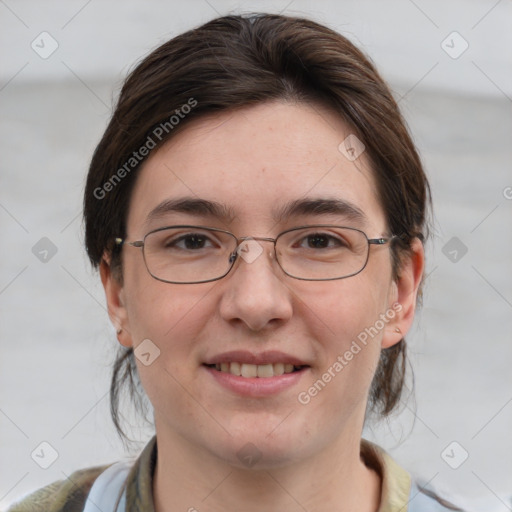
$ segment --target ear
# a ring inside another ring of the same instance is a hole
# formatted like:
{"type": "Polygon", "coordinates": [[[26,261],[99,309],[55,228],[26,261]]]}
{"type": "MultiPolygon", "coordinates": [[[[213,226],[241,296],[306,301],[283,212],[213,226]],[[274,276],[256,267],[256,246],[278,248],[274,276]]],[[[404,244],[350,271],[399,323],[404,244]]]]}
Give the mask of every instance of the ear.
{"type": "Polygon", "coordinates": [[[410,329],[413,323],[419,287],[423,276],[424,266],[425,261],[423,244],[417,237],[412,241],[410,254],[405,256],[399,271],[399,277],[393,284],[390,295],[389,310],[395,312],[394,317],[387,323],[381,343],[383,349],[391,347],[400,341],[407,333],[410,329]]]}
{"type": "Polygon", "coordinates": [[[110,255],[105,253],[100,264],[100,274],[106,297],[108,313],[111,321],[117,332],[117,336],[120,344],[126,347],[132,347],[132,340],[129,328],[128,314],[125,305],[125,295],[123,286],[119,276],[112,270],[110,263],[110,255]]]}

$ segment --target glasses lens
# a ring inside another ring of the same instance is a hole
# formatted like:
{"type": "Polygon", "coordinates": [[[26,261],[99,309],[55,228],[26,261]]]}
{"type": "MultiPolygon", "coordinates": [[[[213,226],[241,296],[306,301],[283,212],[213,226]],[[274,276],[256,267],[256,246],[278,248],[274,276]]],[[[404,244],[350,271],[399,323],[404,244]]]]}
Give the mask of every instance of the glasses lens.
{"type": "Polygon", "coordinates": [[[227,273],[231,267],[230,256],[236,248],[236,239],[233,235],[220,231],[191,226],[184,226],[180,227],[168,228],[149,233],[144,239],[144,257],[149,273],[157,279],[174,283],[194,283],[218,279],[227,273]]]}
{"type": "Polygon", "coordinates": [[[291,230],[282,234],[276,243],[276,252],[277,258],[284,272],[293,277],[301,279],[320,280],[339,279],[357,274],[365,267],[368,257],[368,240],[365,234],[357,229],[328,226],[310,226],[310,227],[291,230]]]}

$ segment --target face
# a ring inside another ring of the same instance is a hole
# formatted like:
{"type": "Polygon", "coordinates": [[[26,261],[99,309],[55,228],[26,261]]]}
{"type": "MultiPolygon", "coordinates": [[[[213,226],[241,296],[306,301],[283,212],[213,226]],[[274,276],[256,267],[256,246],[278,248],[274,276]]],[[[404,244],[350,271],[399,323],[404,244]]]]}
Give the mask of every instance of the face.
{"type": "MultiPolygon", "coordinates": [[[[196,284],[169,284],[154,279],[146,270],[141,249],[125,245],[122,252],[123,284],[119,284],[104,265],[102,273],[112,318],[123,331],[119,341],[146,354],[137,364],[143,385],[154,407],[158,438],[176,439],[200,453],[242,466],[244,454],[257,455],[259,467],[270,467],[307,458],[334,447],[351,436],[360,436],[370,384],[382,349],[401,340],[412,320],[419,270],[405,266],[401,281],[393,281],[389,245],[371,245],[368,264],[361,273],[345,279],[326,281],[302,281],[287,276],[277,264],[271,242],[261,241],[256,245],[263,250],[254,258],[238,258],[229,275],[218,281],[196,284]],[[237,375],[237,363],[242,365],[242,375],[237,375]],[[256,371],[261,377],[246,377],[256,371]]],[[[292,227],[316,224],[335,224],[361,229],[371,238],[389,235],[372,173],[364,154],[351,162],[337,147],[352,132],[336,115],[318,106],[273,102],[198,120],[188,126],[148,159],[136,180],[127,221],[127,241],[142,240],[150,230],[173,225],[198,225],[228,230],[237,236],[272,237],[292,227]],[[317,208],[300,208],[283,215],[287,206],[303,201],[316,202],[317,208]],[[196,207],[168,208],[160,206],[192,198],[196,207]],[[199,207],[197,200],[214,202],[222,207],[222,213],[199,207]],[[331,200],[337,200],[337,208],[324,208],[331,200]]]]}

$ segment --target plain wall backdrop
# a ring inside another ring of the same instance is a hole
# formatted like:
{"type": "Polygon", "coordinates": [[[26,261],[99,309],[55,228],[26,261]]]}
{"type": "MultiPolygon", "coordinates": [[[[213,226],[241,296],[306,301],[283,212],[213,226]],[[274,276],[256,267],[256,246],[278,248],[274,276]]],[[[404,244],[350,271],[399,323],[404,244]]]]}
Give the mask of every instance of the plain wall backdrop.
{"type": "MultiPolygon", "coordinates": [[[[434,235],[429,242],[424,302],[408,340],[416,381],[416,397],[402,404],[402,413],[367,428],[364,436],[378,442],[412,473],[462,499],[470,510],[512,511],[512,379],[512,226],[512,4],[507,0],[436,1],[404,0],[381,1],[293,1],[231,2],[218,0],[164,1],[69,1],[1,0],[0,5],[0,166],[0,218],[1,240],[0,293],[0,509],[35,488],[65,477],[78,468],[111,462],[127,456],[115,434],[108,412],[108,385],[116,340],[106,312],[99,276],[91,270],[84,252],[81,207],[84,182],[90,157],[108,121],[122,79],[140,58],[169,38],[217,16],[233,12],[263,11],[310,17],[346,35],[371,57],[392,89],[409,124],[425,164],[434,195],[434,235]]],[[[143,426],[134,428],[134,455],[152,432],[143,426]]]]}

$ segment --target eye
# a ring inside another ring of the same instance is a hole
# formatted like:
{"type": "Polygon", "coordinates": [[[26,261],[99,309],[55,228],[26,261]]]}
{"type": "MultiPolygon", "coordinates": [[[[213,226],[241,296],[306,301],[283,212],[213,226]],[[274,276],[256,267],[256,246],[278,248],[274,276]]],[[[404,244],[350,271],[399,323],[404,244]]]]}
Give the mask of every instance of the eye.
{"type": "Polygon", "coordinates": [[[202,233],[188,233],[168,238],[164,242],[164,247],[168,249],[176,249],[174,248],[190,251],[194,251],[206,248],[215,246],[212,241],[209,237],[202,233]]]}
{"type": "Polygon", "coordinates": [[[310,249],[344,248],[349,246],[343,238],[325,233],[319,232],[317,233],[309,233],[299,239],[297,244],[293,245],[296,247],[300,247],[310,249]]]}

